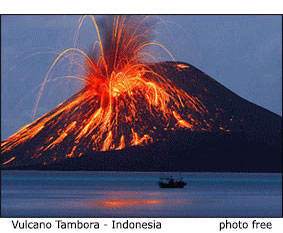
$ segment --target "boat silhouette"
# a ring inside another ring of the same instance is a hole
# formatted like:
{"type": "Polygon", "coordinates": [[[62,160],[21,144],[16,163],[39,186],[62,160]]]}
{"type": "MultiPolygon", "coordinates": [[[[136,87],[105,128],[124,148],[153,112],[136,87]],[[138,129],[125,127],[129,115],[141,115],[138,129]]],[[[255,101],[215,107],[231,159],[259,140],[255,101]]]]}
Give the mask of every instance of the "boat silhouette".
{"type": "Polygon", "coordinates": [[[172,176],[169,178],[160,178],[160,181],[158,183],[159,187],[162,188],[184,188],[187,184],[181,177],[179,180],[175,180],[172,176]]]}

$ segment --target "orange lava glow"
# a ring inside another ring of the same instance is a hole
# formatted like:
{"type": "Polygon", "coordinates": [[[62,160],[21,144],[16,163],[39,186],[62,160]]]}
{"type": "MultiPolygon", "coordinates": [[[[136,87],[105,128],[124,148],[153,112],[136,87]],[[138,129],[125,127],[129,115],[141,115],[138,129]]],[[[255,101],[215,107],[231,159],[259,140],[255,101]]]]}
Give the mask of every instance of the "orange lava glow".
{"type": "Polygon", "coordinates": [[[3,165],[5,165],[14,160],[15,158],[16,157],[12,157],[12,158],[3,163],[3,165]]]}
{"type": "MultiPolygon", "coordinates": [[[[81,18],[79,29],[86,17],[90,18],[97,32],[98,40],[94,44],[92,52],[88,54],[76,48],[66,49],[55,60],[47,74],[41,87],[35,108],[37,108],[44,86],[48,81],[48,76],[55,65],[60,59],[69,58],[68,52],[85,57],[85,65],[86,75],[81,79],[84,83],[83,90],[34,122],[24,127],[0,145],[3,153],[17,146],[26,142],[49,128],[54,130],[46,137],[36,152],[32,154],[32,158],[38,158],[45,151],[54,149],[64,141],[68,141],[69,148],[66,152],[65,157],[81,157],[84,153],[84,148],[90,148],[96,151],[120,150],[126,147],[149,144],[162,139],[162,133],[166,131],[174,131],[179,128],[192,131],[199,130],[210,130],[210,124],[201,118],[207,111],[205,107],[197,97],[191,96],[181,89],[177,88],[169,78],[154,71],[153,66],[154,59],[147,49],[151,46],[157,46],[171,55],[165,47],[150,40],[154,25],[148,23],[149,16],[144,17],[137,21],[135,18],[127,16],[115,16],[109,28],[102,35],[94,16],[85,16],[81,18]]],[[[141,202],[155,204],[158,200],[142,201],[131,201],[108,202],[104,205],[114,206],[135,204],[141,202]]],[[[183,64],[175,65],[182,69],[190,67],[183,64]]],[[[4,163],[8,163],[13,159],[9,159],[4,163]]],[[[48,162],[53,162],[54,156],[48,162]]]]}
{"type": "Polygon", "coordinates": [[[179,64],[176,66],[183,69],[188,68],[189,68],[189,66],[184,64],[179,64]]]}

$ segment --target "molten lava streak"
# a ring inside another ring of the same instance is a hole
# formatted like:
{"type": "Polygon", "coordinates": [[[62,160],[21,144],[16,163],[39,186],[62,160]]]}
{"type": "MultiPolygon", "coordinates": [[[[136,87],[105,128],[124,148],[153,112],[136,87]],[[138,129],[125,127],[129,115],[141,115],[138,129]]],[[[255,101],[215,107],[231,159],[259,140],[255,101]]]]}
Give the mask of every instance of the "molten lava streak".
{"type": "MultiPolygon", "coordinates": [[[[76,48],[66,50],[56,59],[51,68],[62,58],[69,58],[68,52],[78,53],[85,57],[86,73],[84,79],[84,88],[74,96],[32,123],[24,127],[6,141],[1,144],[1,151],[6,152],[20,145],[30,142],[36,138],[40,138],[40,144],[35,144],[27,153],[33,158],[38,158],[47,151],[54,150],[53,156],[44,158],[44,162],[49,163],[56,160],[56,152],[63,142],[68,145],[68,149],[64,149],[66,157],[80,157],[90,148],[96,151],[119,150],[129,146],[143,145],[157,141],[166,140],[167,133],[180,129],[193,131],[198,130],[210,130],[210,124],[200,117],[208,112],[199,99],[191,96],[183,90],[176,87],[169,77],[160,74],[167,72],[153,62],[151,53],[147,52],[150,46],[157,46],[168,52],[163,46],[150,40],[154,25],[148,16],[139,18],[126,16],[114,16],[112,23],[107,22],[100,30],[94,17],[89,16],[96,28],[99,40],[95,42],[93,50],[87,54],[76,48]]],[[[177,69],[186,69],[190,66],[175,63],[177,69]]],[[[15,159],[11,155],[4,159],[5,165],[15,159]]],[[[46,77],[37,101],[37,106],[45,84],[48,78],[46,77]]],[[[80,22],[80,26],[86,17],[85,15],[80,22]]]]}

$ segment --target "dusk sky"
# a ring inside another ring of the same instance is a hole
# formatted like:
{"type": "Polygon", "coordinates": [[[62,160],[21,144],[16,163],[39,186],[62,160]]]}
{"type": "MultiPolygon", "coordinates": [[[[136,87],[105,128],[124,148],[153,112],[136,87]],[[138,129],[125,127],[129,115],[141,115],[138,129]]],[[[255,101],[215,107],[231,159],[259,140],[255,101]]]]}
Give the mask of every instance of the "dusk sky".
{"type": "MultiPolygon", "coordinates": [[[[189,63],[206,73],[225,86],[240,96],[277,114],[282,115],[282,27],[281,16],[189,16],[179,15],[177,16],[160,16],[164,22],[157,27],[155,40],[161,43],[172,53],[176,60],[189,63]]],[[[1,81],[2,108],[1,127],[2,140],[6,139],[26,124],[32,122],[32,112],[40,85],[53,61],[60,52],[73,46],[73,39],[78,27],[78,20],[80,16],[45,16],[41,15],[27,16],[7,16],[1,16],[2,32],[1,64],[2,68],[1,81]]],[[[74,94],[82,87],[78,81],[67,81],[60,78],[56,81],[48,83],[40,101],[36,118],[51,110],[61,102],[74,94]]],[[[77,47],[87,52],[91,47],[92,43],[97,39],[96,33],[90,20],[86,20],[79,35],[77,47]]],[[[57,66],[49,77],[54,78],[72,74],[76,68],[71,69],[66,62],[57,66]]],[[[172,60],[165,53],[158,51],[162,57],[158,60],[172,60]]]]}

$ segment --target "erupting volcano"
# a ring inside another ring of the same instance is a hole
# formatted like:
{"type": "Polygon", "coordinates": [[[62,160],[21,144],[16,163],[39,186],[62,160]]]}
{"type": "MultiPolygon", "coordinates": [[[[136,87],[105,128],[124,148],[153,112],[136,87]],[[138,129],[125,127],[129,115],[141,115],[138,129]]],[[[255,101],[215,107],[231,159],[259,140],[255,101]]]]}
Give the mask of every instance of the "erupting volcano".
{"type": "MultiPolygon", "coordinates": [[[[191,65],[181,62],[154,62],[154,56],[149,52],[151,46],[159,47],[171,56],[170,52],[162,45],[151,40],[156,22],[149,17],[114,16],[112,22],[106,21],[99,26],[94,17],[89,16],[99,36],[90,52],[86,53],[76,48],[67,49],[58,56],[44,80],[35,107],[35,112],[51,70],[59,60],[82,55],[85,59],[85,76],[80,78],[84,84],[82,90],[40,118],[25,126],[7,140],[1,143],[2,167],[9,169],[48,169],[71,170],[209,170],[215,170],[215,164],[225,162],[223,169],[219,164],[218,170],[232,170],[227,165],[228,157],[233,162],[234,153],[224,155],[223,148],[236,145],[249,147],[248,154],[253,150],[255,154],[246,155],[248,164],[257,157],[257,165],[249,170],[280,170],[281,138],[282,126],[280,117],[239,97],[191,65]],[[271,162],[262,161],[263,153],[271,153],[271,162]]],[[[243,163],[243,153],[239,150],[237,166],[243,163]]],[[[80,27],[86,17],[81,18],[80,27]]]]}

